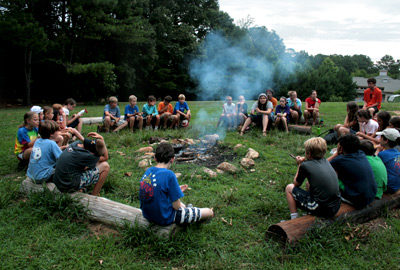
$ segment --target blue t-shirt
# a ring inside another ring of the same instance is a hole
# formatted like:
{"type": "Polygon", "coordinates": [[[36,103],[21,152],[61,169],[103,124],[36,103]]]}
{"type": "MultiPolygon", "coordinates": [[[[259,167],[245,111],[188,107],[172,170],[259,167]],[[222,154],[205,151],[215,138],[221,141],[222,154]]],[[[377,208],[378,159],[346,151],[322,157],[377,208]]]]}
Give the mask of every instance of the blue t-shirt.
{"type": "Polygon", "coordinates": [[[121,116],[119,106],[114,107],[116,108],[111,108],[109,104],[105,105],[103,116],[103,120],[105,117],[105,113],[106,111],[110,113],[113,116],[117,118],[121,118],[119,117],[121,116]]]}
{"type": "Polygon", "coordinates": [[[170,170],[163,168],[152,167],[147,169],[140,182],[140,192],[139,190],[140,205],[144,217],[150,221],[160,225],[168,225],[173,223],[174,221],[176,211],[173,208],[172,203],[184,196],[183,192],[181,190],[176,177],[174,173],[170,170]]]}
{"type": "Polygon", "coordinates": [[[58,159],[62,152],[56,143],[53,140],[40,138],[35,141],[30,157],[29,164],[27,172],[28,177],[34,180],[45,180],[49,179],[52,174],[53,174],[57,159],[58,159]]]}
{"type": "Polygon", "coordinates": [[[364,153],[360,149],[358,152],[344,155],[340,155],[332,160],[331,164],[337,173],[339,179],[344,185],[344,189],[342,192],[343,197],[353,203],[356,208],[361,208],[369,204],[374,200],[377,190],[377,185],[375,181],[373,171],[364,153]]]}
{"type": "Polygon", "coordinates": [[[379,152],[378,156],[381,158],[387,170],[388,179],[387,182],[387,191],[391,193],[393,193],[400,189],[400,151],[394,148],[390,149],[379,152]]]}
{"type": "MultiPolygon", "coordinates": [[[[294,102],[289,98],[287,98],[287,104],[291,109],[294,105],[294,102]]],[[[300,99],[298,98],[296,98],[296,103],[301,110],[301,108],[302,104],[300,99]]]]}
{"type": "Polygon", "coordinates": [[[275,112],[276,114],[280,113],[284,114],[284,113],[288,114],[286,116],[286,118],[289,118],[290,113],[290,109],[288,105],[284,105],[286,106],[284,107],[279,104],[279,105],[276,106],[276,110],[275,112]]]}
{"type": "Polygon", "coordinates": [[[147,103],[145,104],[144,104],[142,109],[143,115],[143,117],[147,117],[146,116],[151,114],[154,115],[158,115],[158,111],[156,107],[156,105],[151,106],[147,103]]]}
{"type": "Polygon", "coordinates": [[[132,108],[129,104],[125,106],[125,121],[127,118],[127,114],[131,114],[138,113],[139,111],[139,109],[137,105],[136,105],[133,107],[132,108]]]}
{"type": "Polygon", "coordinates": [[[181,103],[178,101],[175,106],[174,110],[174,114],[178,111],[180,111],[184,113],[185,111],[186,109],[187,111],[190,110],[188,105],[186,101],[185,101],[182,103],[181,103]]]}

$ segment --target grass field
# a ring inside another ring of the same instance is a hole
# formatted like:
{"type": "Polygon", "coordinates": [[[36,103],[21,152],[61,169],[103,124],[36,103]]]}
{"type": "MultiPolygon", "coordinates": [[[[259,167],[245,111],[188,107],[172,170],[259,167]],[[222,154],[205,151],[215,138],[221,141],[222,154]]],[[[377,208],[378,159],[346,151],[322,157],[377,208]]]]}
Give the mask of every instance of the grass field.
{"type": "MultiPolygon", "coordinates": [[[[214,207],[216,216],[210,223],[192,226],[168,239],[159,239],[143,230],[129,228],[113,230],[90,223],[85,217],[85,213],[69,197],[47,193],[26,197],[18,191],[21,182],[24,178],[24,172],[17,171],[17,160],[13,153],[16,131],[27,108],[0,109],[0,240],[0,269],[87,269],[92,268],[119,269],[156,269],[160,268],[187,269],[252,269],[256,268],[315,269],[399,269],[400,259],[400,214],[398,210],[389,212],[377,222],[368,226],[353,224],[340,225],[336,224],[324,229],[317,230],[307,236],[295,247],[284,246],[271,239],[265,239],[265,233],[269,225],[288,218],[289,214],[283,188],[291,182],[296,171],[296,164],[287,154],[303,155],[303,141],[312,136],[285,133],[274,130],[266,137],[262,137],[261,131],[253,129],[240,138],[236,132],[228,132],[221,143],[228,148],[240,143],[260,151],[260,158],[256,160],[255,173],[242,169],[237,175],[223,174],[213,179],[207,177],[198,166],[175,164],[172,169],[183,174],[179,180],[180,184],[188,184],[192,189],[187,192],[183,201],[201,207],[214,207]],[[232,220],[232,226],[225,224],[221,219],[232,220]],[[193,175],[202,175],[200,180],[193,175]]],[[[204,134],[216,132],[215,125],[220,113],[222,102],[189,102],[193,115],[192,127],[185,130],[135,133],[124,131],[118,134],[104,134],[109,149],[111,170],[101,195],[116,201],[138,207],[139,180],[144,171],[137,166],[135,149],[148,145],[147,140],[152,136],[176,138],[197,138],[204,134]],[[124,176],[124,172],[133,172],[131,177],[124,176]],[[123,152],[127,156],[121,156],[117,151],[123,152]]],[[[345,115],[345,103],[322,103],[321,110],[325,125],[322,131],[337,123],[343,122],[345,115]]],[[[88,106],[89,116],[102,116],[103,106],[88,106]]],[[[239,162],[246,152],[245,148],[236,150],[236,158],[232,163],[239,166],[239,162]]],[[[383,104],[383,109],[390,111],[398,110],[398,104],[383,104]]],[[[96,126],[84,126],[83,134],[96,130],[96,126]]],[[[125,102],[119,105],[123,111],[125,102]]]]}

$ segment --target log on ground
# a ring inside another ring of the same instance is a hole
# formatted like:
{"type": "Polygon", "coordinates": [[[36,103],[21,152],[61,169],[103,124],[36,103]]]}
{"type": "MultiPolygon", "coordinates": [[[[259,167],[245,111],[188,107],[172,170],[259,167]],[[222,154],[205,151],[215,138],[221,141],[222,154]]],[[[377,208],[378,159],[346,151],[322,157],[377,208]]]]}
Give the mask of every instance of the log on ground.
{"type": "Polygon", "coordinates": [[[288,125],[288,129],[291,131],[296,131],[300,133],[309,134],[311,134],[312,130],[312,127],[311,126],[297,125],[288,125]]]}
{"type": "MultiPolygon", "coordinates": [[[[81,120],[82,118],[82,123],[86,125],[98,124],[103,122],[103,118],[101,117],[82,117],[81,120]]],[[[124,120],[124,116],[121,116],[120,120],[124,120]]]]}
{"type": "Polygon", "coordinates": [[[279,239],[289,243],[294,244],[309,231],[316,227],[326,226],[334,222],[346,222],[363,223],[381,216],[386,210],[395,208],[400,206],[400,195],[395,196],[386,195],[380,200],[375,200],[374,202],[362,209],[356,210],[350,205],[342,202],[341,207],[336,215],[334,219],[329,219],[317,218],[311,215],[307,215],[299,218],[282,222],[269,226],[266,236],[269,237],[276,237],[279,239]]]}
{"type": "MultiPolygon", "coordinates": [[[[148,228],[155,234],[166,238],[175,233],[178,227],[174,224],[167,226],[159,226],[151,223],[144,218],[140,209],[104,198],[79,192],[69,194],[71,197],[76,198],[79,202],[87,211],[88,218],[91,220],[118,227],[123,227],[126,223],[130,226],[134,226],[136,225],[141,228],[148,228]]],[[[26,179],[22,182],[21,191],[25,193],[40,192],[44,192],[44,186],[33,183],[31,179],[26,179]]],[[[54,183],[47,183],[47,188],[53,192],[59,192],[54,183]]]]}

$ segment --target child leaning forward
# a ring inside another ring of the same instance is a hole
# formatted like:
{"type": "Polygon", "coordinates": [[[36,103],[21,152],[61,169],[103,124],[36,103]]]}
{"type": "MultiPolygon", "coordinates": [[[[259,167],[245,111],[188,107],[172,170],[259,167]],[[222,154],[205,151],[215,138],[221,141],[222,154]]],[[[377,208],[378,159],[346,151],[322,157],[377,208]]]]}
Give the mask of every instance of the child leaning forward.
{"type": "Polygon", "coordinates": [[[174,161],[174,150],[171,144],[165,143],[161,143],[156,150],[155,157],[157,165],[146,170],[140,182],[140,192],[139,190],[140,205],[143,215],[146,219],[159,225],[167,226],[173,223],[180,224],[189,224],[212,218],[214,214],[212,209],[208,208],[201,208],[185,206],[180,200],[184,195],[183,192],[189,187],[186,185],[179,186],[176,176],[169,168],[174,161]]]}
{"type": "Polygon", "coordinates": [[[298,218],[297,207],[309,212],[314,215],[324,217],[333,217],[339,210],[341,203],[337,176],[335,171],[328,161],[324,158],[327,148],[325,140],[319,137],[308,139],[304,144],[306,157],[297,156],[296,161],[298,165],[298,169],[296,175],[292,184],[287,185],[286,190],[286,196],[290,211],[291,219],[298,218]],[[308,191],[299,188],[307,177],[308,182],[307,187],[308,191]]]}

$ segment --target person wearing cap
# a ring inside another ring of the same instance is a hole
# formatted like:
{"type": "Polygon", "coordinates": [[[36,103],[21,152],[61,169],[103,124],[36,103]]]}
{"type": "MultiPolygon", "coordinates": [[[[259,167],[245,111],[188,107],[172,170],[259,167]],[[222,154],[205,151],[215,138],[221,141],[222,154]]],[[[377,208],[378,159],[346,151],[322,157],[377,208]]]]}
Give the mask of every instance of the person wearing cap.
{"type": "Polygon", "coordinates": [[[267,89],[266,92],[267,97],[270,102],[271,100],[271,102],[273,105],[273,109],[275,109],[278,103],[278,101],[274,96],[273,98],[274,93],[273,89],[267,89]]]}
{"type": "Polygon", "coordinates": [[[400,133],[397,129],[393,128],[387,128],[381,132],[377,132],[376,134],[381,136],[380,141],[381,148],[380,146],[377,151],[378,155],[383,162],[386,168],[388,177],[387,186],[387,193],[394,194],[400,194],[400,151],[395,147],[400,144],[400,133]]]}
{"type": "Polygon", "coordinates": [[[255,102],[252,107],[250,117],[247,118],[240,132],[241,137],[242,136],[247,127],[253,122],[262,127],[263,136],[266,136],[268,124],[272,124],[273,120],[272,115],[273,109],[273,105],[271,101],[268,101],[267,95],[265,93],[261,93],[260,95],[259,93],[258,101],[255,102]]]}
{"type": "Polygon", "coordinates": [[[62,153],[57,161],[53,182],[61,192],[70,192],[81,191],[94,184],[92,195],[98,196],[108,174],[110,167],[107,162],[108,158],[108,151],[102,136],[94,132],[90,132],[87,136],[94,139],[84,139],[83,142],[77,141],[68,146],[62,153]]]}
{"type": "Polygon", "coordinates": [[[32,106],[30,110],[31,111],[37,113],[39,117],[39,121],[42,121],[43,119],[43,110],[40,106],[34,105],[36,106],[32,106]]]}

